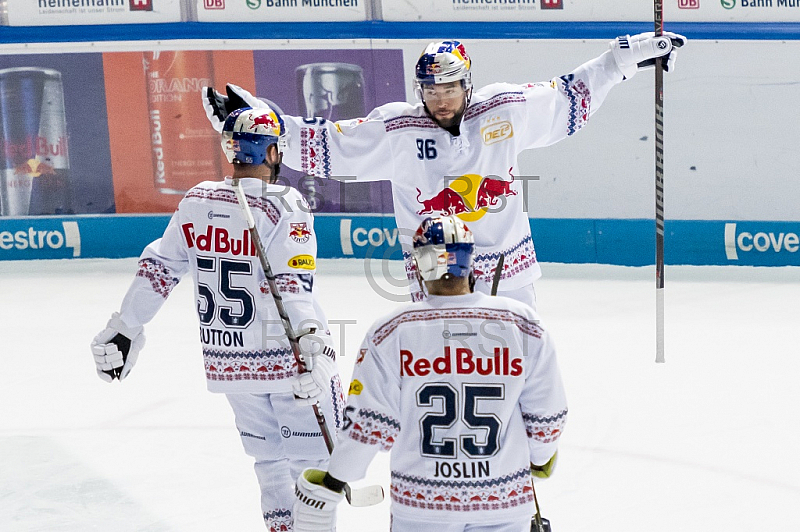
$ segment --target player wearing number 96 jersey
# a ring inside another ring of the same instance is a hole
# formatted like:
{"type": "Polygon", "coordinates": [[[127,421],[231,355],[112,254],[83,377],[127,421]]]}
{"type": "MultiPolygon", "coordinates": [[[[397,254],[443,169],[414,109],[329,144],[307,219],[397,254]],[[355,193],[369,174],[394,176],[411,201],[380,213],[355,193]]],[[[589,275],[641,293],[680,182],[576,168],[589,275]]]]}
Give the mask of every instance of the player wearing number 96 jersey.
{"type": "MultiPolygon", "coordinates": [[[[411,236],[424,218],[431,216],[456,215],[470,226],[475,235],[476,254],[475,259],[476,290],[489,294],[500,255],[505,257],[498,293],[524,302],[536,308],[533,282],[541,276],[525,206],[528,177],[523,177],[517,159],[522,151],[549,146],[579,132],[603,103],[612,88],[663,56],[665,64],[672,68],[677,50],[686,40],[681,35],[665,32],[664,37],[655,37],[652,33],[620,37],[611,42],[604,53],[570,71],[543,83],[494,83],[473,90],[472,61],[463,43],[455,40],[429,43],[415,65],[414,82],[418,103],[394,102],[378,106],[365,117],[335,122],[286,116],[289,143],[284,164],[313,176],[359,181],[389,180],[392,186],[394,211],[414,301],[424,296],[417,288],[411,254],[411,236]]],[[[229,83],[227,99],[212,89],[203,92],[208,117],[217,128],[228,107],[244,102],[254,107],[263,104],[248,92],[229,83]]],[[[329,92],[324,97],[334,100],[336,94],[329,92]]]]}
{"type": "Polygon", "coordinates": [[[281,117],[270,109],[244,108],[229,114],[222,135],[222,147],[233,166],[233,176],[216,182],[202,182],[187,192],[161,238],[148,245],[142,254],[133,283],[104,331],[91,342],[99,376],[109,382],[126,378],[143,344],[143,326],[152,320],[180,279],[189,272],[194,282],[199,330],[208,390],[226,394],[233,409],[245,452],[255,458],[255,471],[261,487],[261,509],[268,530],[292,530],[293,479],[306,467],[325,464],[329,454],[310,404],[318,401],[332,434],[342,419],[343,398],[326,319],[314,297],[316,245],[312,213],[298,191],[274,184],[279,170],[284,130],[281,117]],[[231,182],[237,178],[248,202],[286,310],[295,329],[314,328],[317,334],[302,337],[300,346],[310,371],[301,378],[252,239],[231,182]]]}
{"type": "Polygon", "coordinates": [[[331,529],[303,525],[320,521],[320,511],[305,501],[332,500],[324,496],[343,481],[350,482],[362,478],[377,451],[391,451],[392,532],[529,531],[535,510],[531,481],[531,463],[551,472],[557,445],[566,420],[567,406],[552,340],[531,307],[506,297],[494,297],[472,290],[472,237],[462,222],[453,216],[426,220],[414,236],[414,258],[429,295],[425,301],[414,303],[377,320],[367,333],[357,357],[347,403],[345,425],[325,475],[308,470],[298,479],[295,532],[331,529]]]}

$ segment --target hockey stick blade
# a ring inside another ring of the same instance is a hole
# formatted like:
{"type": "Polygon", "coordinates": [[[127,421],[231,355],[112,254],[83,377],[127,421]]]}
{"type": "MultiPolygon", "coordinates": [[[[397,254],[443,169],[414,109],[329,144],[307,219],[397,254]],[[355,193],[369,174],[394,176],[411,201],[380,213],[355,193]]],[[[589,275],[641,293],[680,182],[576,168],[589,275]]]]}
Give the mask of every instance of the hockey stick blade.
{"type": "Polygon", "coordinates": [[[349,504],[354,507],[364,507],[376,505],[380,503],[384,500],[384,491],[381,485],[376,485],[368,486],[361,488],[352,488],[346,483],[344,489],[346,498],[349,504]]]}

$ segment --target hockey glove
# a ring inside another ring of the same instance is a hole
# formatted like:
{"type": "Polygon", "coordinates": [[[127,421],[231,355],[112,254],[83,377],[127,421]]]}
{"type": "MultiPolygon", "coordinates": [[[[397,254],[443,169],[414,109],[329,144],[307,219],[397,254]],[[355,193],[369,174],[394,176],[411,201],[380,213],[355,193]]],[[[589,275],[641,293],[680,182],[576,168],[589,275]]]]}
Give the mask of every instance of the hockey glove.
{"type": "Polygon", "coordinates": [[[334,529],[336,520],[336,507],[345,495],[341,492],[335,492],[322,485],[326,472],[316,469],[308,468],[302,472],[295,485],[295,491],[296,499],[293,506],[294,532],[329,532],[334,529]]]}
{"type": "Polygon", "coordinates": [[[244,89],[236,85],[230,83],[226,85],[226,95],[222,95],[212,87],[203,87],[201,92],[204,106],[207,116],[213,127],[216,131],[221,133],[227,116],[234,110],[246,107],[261,108],[266,104],[244,89]]]}
{"type": "Polygon", "coordinates": [[[532,463],[530,464],[531,474],[534,478],[543,479],[549,478],[552,474],[555,468],[557,461],[557,450],[554,454],[546,464],[539,466],[535,465],[532,463]]]}
{"type": "Polygon", "coordinates": [[[303,405],[314,405],[323,397],[323,393],[330,390],[331,379],[336,372],[336,367],[333,357],[333,350],[324,344],[322,338],[314,335],[306,335],[300,338],[300,346],[305,362],[307,371],[298,375],[294,380],[292,384],[295,399],[303,405]]]}
{"type": "Polygon", "coordinates": [[[106,382],[110,382],[115,378],[122,380],[128,375],[135,364],[140,350],[144,347],[145,337],[141,326],[133,328],[128,327],[119,317],[119,313],[114,312],[107,324],[106,328],[95,337],[90,345],[95,360],[97,375],[106,382]]]}
{"type": "Polygon", "coordinates": [[[662,37],[655,37],[654,32],[648,32],[631,36],[627,35],[616,38],[609,45],[616,62],[625,79],[629,79],[639,70],[654,68],[656,59],[662,61],[663,67],[666,72],[674,70],[674,65],[677,53],[676,49],[686,44],[687,40],[684,36],[670,32],[663,32],[662,37]]]}

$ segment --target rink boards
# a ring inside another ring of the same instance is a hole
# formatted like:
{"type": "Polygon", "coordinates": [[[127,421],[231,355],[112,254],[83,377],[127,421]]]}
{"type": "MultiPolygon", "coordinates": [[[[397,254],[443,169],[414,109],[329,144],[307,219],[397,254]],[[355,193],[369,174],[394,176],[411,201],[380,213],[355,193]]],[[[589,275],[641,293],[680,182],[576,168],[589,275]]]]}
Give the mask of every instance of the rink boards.
{"type": "MultiPolygon", "coordinates": [[[[147,244],[161,236],[169,220],[167,215],[98,215],[92,216],[19,218],[5,219],[0,227],[0,260],[91,258],[118,258],[138,256],[147,244]]],[[[703,265],[800,266],[800,222],[699,220],[666,220],[665,261],[669,264],[703,265]]],[[[653,264],[655,253],[655,225],[652,219],[529,219],[538,257],[541,262],[592,263],[634,266],[653,264]]],[[[319,258],[402,259],[397,229],[393,216],[316,215],[315,223],[319,258]]]]}

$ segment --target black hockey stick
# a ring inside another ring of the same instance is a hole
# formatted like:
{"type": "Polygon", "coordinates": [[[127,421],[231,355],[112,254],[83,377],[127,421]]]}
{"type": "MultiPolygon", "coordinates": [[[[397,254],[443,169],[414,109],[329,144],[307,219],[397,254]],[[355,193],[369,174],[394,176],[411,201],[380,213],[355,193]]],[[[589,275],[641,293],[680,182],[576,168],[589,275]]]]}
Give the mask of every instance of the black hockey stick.
{"type": "MultiPolygon", "coordinates": [[[[538,500],[536,496],[535,489],[532,482],[531,484],[533,491],[534,500],[536,509],[536,514],[532,517],[531,532],[550,532],[549,520],[542,518],[539,507],[538,500]]],[[[500,254],[493,276],[493,280],[491,290],[491,296],[496,296],[500,279],[502,275],[504,260],[504,254],[500,254]]]]}
{"type": "MultiPolygon", "coordinates": [[[[243,190],[238,179],[233,179],[232,184],[239,204],[245,216],[251,240],[255,244],[258,256],[271,293],[284,329],[289,342],[300,373],[307,372],[302,356],[299,343],[300,338],[310,331],[296,331],[292,326],[276,284],[276,278],[267,259],[263,245],[255,225],[255,221],[243,190]]],[[[382,502],[384,497],[383,487],[376,485],[353,490],[348,484],[344,484],[344,491],[348,502],[353,506],[371,506],[382,502]]],[[[328,428],[324,415],[316,402],[313,406],[314,413],[329,453],[333,453],[334,445],[334,440],[328,428]]]]}
{"type": "MultiPolygon", "coordinates": [[[[668,60],[668,56],[655,61],[655,190],[656,257],[656,363],[664,363],[664,256],[664,173],[663,102],[664,98],[663,87],[663,62],[668,60]]],[[[654,15],[655,37],[663,35],[663,7],[662,0],[654,0],[654,15]]]]}
{"type": "Polygon", "coordinates": [[[493,281],[491,289],[491,295],[496,296],[499,283],[500,279],[502,275],[504,260],[504,254],[500,254],[493,276],[493,281]]]}

